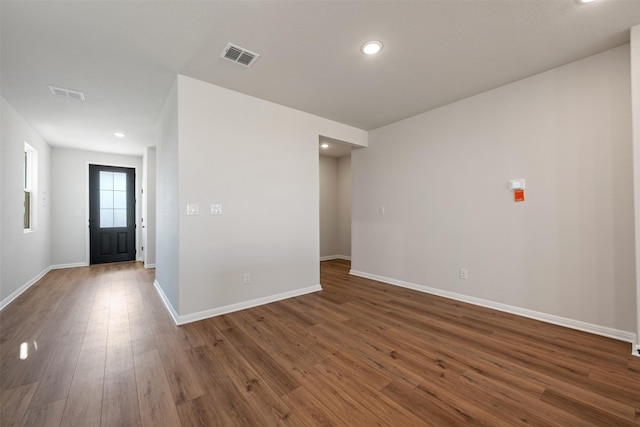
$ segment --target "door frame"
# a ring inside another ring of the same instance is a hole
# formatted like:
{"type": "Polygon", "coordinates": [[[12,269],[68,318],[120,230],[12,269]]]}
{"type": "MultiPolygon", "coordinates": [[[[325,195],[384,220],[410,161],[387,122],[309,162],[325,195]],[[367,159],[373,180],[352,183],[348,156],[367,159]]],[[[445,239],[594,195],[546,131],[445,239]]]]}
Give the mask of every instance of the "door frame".
{"type": "Polygon", "coordinates": [[[85,242],[85,265],[90,265],[90,231],[89,227],[90,209],[90,201],[89,197],[90,193],[89,182],[89,165],[95,165],[130,168],[135,170],[135,218],[136,256],[135,261],[141,261],[141,254],[140,245],[141,237],[140,232],[141,228],[139,223],[141,214],[142,197],[139,197],[141,189],[141,176],[138,166],[130,164],[112,163],[99,160],[85,162],[85,218],[84,222],[85,242]]]}

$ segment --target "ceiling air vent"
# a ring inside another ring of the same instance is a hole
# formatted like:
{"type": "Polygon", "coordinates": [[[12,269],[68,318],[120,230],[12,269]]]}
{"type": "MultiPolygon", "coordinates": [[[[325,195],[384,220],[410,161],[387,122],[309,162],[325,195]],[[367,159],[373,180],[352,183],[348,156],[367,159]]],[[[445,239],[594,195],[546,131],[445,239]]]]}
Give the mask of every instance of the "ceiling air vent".
{"type": "Polygon", "coordinates": [[[85,97],[83,92],[78,91],[49,85],[48,87],[53,95],[57,95],[62,96],[69,98],[78,100],[85,101],[85,97]]]}
{"type": "Polygon", "coordinates": [[[223,51],[221,56],[234,62],[238,63],[247,67],[250,67],[257,60],[260,55],[256,53],[247,50],[238,46],[228,43],[223,51]]]}

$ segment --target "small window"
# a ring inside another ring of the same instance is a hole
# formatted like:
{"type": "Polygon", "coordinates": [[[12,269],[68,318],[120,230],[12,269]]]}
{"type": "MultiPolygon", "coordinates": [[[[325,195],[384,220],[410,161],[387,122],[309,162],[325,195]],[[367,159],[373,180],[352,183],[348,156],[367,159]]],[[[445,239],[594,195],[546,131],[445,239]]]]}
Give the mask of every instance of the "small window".
{"type": "Polygon", "coordinates": [[[35,231],[35,223],[36,217],[35,212],[37,204],[36,190],[37,182],[37,151],[27,143],[25,141],[24,148],[24,173],[23,177],[24,189],[24,208],[23,212],[24,218],[24,231],[35,231]]]}

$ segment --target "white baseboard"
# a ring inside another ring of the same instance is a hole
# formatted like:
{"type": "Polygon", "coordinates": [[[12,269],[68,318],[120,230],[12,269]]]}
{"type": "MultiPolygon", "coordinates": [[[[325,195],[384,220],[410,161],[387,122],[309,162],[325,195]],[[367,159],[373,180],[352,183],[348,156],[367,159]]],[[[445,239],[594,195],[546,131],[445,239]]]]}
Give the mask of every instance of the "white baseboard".
{"type": "Polygon", "coordinates": [[[81,263],[58,264],[50,266],[50,269],[53,270],[71,268],[85,267],[90,265],[89,264],[84,262],[79,262],[81,263]]]}
{"type": "Polygon", "coordinates": [[[172,318],[175,324],[179,325],[179,319],[180,317],[170,302],[159,283],[157,280],[154,280],[154,286],[159,295],[172,318]]]}
{"type": "Polygon", "coordinates": [[[254,307],[282,300],[315,292],[322,290],[321,285],[312,286],[269,296],[233,304],[212,309],[184,315],[178,315],[161,288],[157,280],[155,280],[154,285],[176,325],[181,325],[221,315],[254,307]]]}
{"type": "Polygon", "coordinates": [[[632,332],[624,331],[554,315],[482,299],[434,288],[355,270],[351,270],[350,274],[356,276],[370,279],[390,284],[467,303],[517,315],[577,330],[611,338],[622,341],[632,343],[632,352],[635,356],[639,356],[640,347],[638,343],[636,334],[632,332]],[[633,351],[634,347],[639,351],[633,351]]]}
{"type": "Polygon", "coordinates": [[[145,262],[144,267],[148,269],[155,268],[156,268],[156,264],[155,263],[151,263],[147,264],[145,262]]]}
{"type": "Polygon", "coordinates": [[[13,301],[33,285],[37,282],[53,268],[51,266],[46,268],[41,272],[33,278],[19,288],[17,289],[4,299],[0,303],[0,312],[13,301]]]}
{"type": "Polygon", "coordinates": [[[327,261],[336,259],[340,259],[350,261],[351,259],[351,257],[350,256],[340,255],[331,255],[333,256],[328,256],[320,257],[320,261],[327,261]]]}

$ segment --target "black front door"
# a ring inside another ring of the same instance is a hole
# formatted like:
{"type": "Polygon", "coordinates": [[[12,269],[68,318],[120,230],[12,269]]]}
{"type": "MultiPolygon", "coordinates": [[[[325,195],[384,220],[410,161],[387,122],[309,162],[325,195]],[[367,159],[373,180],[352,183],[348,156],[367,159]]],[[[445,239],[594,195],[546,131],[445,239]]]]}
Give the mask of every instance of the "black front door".
{"type": "Polygon", "coordinates": [[[136,255],[135,244],[135,169],[129,168],[95,165],[89,165],[89,189],[90,217],[89,221],[90,233],[90,264],[135,260],[136,255]]]}

